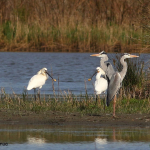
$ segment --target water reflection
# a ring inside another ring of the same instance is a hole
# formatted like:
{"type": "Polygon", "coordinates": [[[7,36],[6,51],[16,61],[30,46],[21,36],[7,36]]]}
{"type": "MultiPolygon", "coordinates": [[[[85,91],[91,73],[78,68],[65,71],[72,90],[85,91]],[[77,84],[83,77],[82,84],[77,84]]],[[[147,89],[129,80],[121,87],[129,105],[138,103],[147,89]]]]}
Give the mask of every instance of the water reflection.
{"type": "Polygon", "coordinates": [[[29,135],[28,137],[27,135],[27,143],[29,144],[33,144],[42,145],[46,143],[46,139],[41,137],[33,137],[29,135]]]}
{"type": "Polygon", "coordinates": [[[10,126],[4,127],[6,126],[0,126],[0,141],[2,142],[15,143],[26,143],[31,144],[31,143],[35,144],[54,143],[64,143],[68,142],[72,143],[81,142],[94,142],[97,144],[106,144],[109,142],[121,141],[130,142],[139,142],[137,141],[149,142],[150,140],[150,129],[140,128],[99,128],[95,127],[91,128],[80,127],[82,128],[76,127],[58,127],[52,126],[54,127],[44,126],[36,126],[38,127],[32,126],[22,127],[10,126]]]}
{"type": "Polygon", "coordinates": [[[106,138],[95,138],[95,146],[99,148],[104,148],[105,145],[109,143],[108,142],[106,138]]]}
{"type": "Polygon", "coordinates": [[[89,150],[102,149],[112,149],[145,149],[149,148],[150,140],[150,129],[148,128],[108,128],[90,127],[74,126],[76,127],[64,126],[12,126],[14,125],[4,126],[0,125],[0,139],[1,143],[8,143],[8,147],[14,150],[18,148],[24,150],[28,148],[31,149],[53,149],[51,150],[58,149],[73,149],[71,150],[79,149],[84,150],[91,149],[89,150]]]}

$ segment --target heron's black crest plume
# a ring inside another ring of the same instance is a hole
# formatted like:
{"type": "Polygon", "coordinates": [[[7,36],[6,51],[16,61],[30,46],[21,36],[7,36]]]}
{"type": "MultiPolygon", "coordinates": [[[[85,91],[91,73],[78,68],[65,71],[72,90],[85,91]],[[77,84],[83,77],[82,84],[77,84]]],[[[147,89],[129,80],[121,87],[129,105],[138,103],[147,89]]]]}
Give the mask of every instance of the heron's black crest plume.
{"type": "Polygon", "coordinates": [[[131,55],[129,53],[125,53],[121,56],[126,55],[131,55]]]}
{"type": "Polygon", "coordinates": [[[99,54],[108,54],[104,51],[103,51],[99,54]]]}

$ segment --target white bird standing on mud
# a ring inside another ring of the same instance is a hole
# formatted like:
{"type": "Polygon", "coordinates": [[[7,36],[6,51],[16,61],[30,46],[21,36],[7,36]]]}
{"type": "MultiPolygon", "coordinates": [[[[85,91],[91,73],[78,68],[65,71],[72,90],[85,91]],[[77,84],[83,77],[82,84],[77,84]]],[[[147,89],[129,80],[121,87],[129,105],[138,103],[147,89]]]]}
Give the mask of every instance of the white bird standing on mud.
{"type": "Polygon", "coordinates": [[[41,70],[37,72],[37,74],[32,77],[29,81],[27,88],[27,90],[35,89],[34,90],[35,101],[36,99],[36,88],[39,88],[39,92],[38,95],[40,100],[40,90],[45,83],[48,78],[48,75],[54,80],[52,81],[56,81],[56,79],[53,79],[53,77],[47,72],[47,68],[44,68],[42,69],[41,70]]]}
{"type": "Polygon", "coordinates": [[[106,79],[103,77],[101,76],[106,74],[105,73],[100,67],[97,67],[95,72],[90,79],[87,80],[90,81],[91,81],[92,77],[96,74],[95,88],[96,94],[96,102],[97,104],[98,95],[102,94],[101,93],[106,91],[108,87],[108,83],[106,79]]]}

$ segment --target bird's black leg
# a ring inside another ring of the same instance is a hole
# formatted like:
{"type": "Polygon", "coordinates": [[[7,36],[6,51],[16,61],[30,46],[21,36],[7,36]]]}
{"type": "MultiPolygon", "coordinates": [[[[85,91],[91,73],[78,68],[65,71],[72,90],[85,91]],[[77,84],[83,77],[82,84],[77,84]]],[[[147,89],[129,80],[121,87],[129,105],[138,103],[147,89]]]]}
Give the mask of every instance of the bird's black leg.
{"type": "Polygon", "coordinates": [[[36,102],[36,88],[34,88],[34,96],[36,102]]]}
{"type": "Polygon", "coordinates": [[[40,102],[40,88],[38,91],[38,96],[40,102]]]}
{"type": "Polygon", "coordinates": [[[95,106],[97,103],[98,99],[98,95],[96,95],[96,101],[95,106]]]}
{"type": "Polygon", "coordinates": [[[105,98],[106,100],[106,96],[103,100],[104,106],[104,113],[105,111],[105,104],[106,106],[105,102],[106,101],[105,98]]]}

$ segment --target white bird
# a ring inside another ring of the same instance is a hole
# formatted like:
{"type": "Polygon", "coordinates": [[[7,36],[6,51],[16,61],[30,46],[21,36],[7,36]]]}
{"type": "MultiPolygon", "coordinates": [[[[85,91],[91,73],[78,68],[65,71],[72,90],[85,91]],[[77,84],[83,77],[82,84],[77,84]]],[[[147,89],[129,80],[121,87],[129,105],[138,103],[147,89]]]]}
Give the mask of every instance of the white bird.
{"type": "Polygon", "coordinates": [[[97,72],[95,84],[95,90],[97,95],[98,95],[107,90],[108,84],[106,79],[101,76],[101,75],[105,75],[105,72],[99,67],[96,68],[97,72]]]}
{"type": "MultiPolygon", "coordinates": [[[[27,90],[35,89],[34,90],[34,94],[36,94],[36,87],[37,88],[39,88],[39,100],[40,98],[40,90],[45,83],[48,78],[48,75],[54,80],[52,81],[56,81],[56,79],[53,79],[53,77],[47,72],[47,68],[45,68],[41,69],[41,70],[37,72],[37,74],[32,77],[29,81],[27,88],[27,90]]],[[[35,101],[36,99],[36,95],[35,96],[35,101]]]]}
{"type": "Polygon", "coordinates": [[[97,98],[97,96],[103,92],[105,92],[106,91],[108,87],[108,83],[106,79],[103,77],[101,76],[106,74],[105,73],[100,67],[97,67],[95,72],[89,80],[88,78],[89,82],[96,73],[95,89],[96,93],[96,103],[97,101],[98,96],[97,98]]]}

